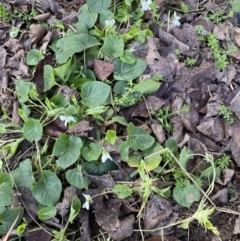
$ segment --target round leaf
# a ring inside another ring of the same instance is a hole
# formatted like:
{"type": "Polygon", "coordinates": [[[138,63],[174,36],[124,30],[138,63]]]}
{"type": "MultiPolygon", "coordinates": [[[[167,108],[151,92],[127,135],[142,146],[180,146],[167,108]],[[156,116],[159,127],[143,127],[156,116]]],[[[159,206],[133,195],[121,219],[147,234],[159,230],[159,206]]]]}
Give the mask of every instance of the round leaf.
{"type": "Polygon", "coordinates": [[[130,147],[135,150],[141,149],[139,150],[145,150],[149,148],[154,144],[155,140],[154,138],[147,133],[142,129],[137,127],[135,127],[133,123],[130,123],[128,126],[128,131],[127,142],[129,146],[130,147]]]}
{"type": "Polygon", "coordinates": [[[110,6],[112,1],[110,0],[86,0],[86,2],[90,11],[92,12],[99,13],[103,10],[107,10],[110,6]]]}
{"type": "Polygon", "coordinates": [[[83,176],[82,172],[82,168],[81,165],[78,165],[76,168],[69,170],[66,173],[66,178],[69,183],[74,186],[80,189],[85,188],[86,190],[91,182],[88,178],[83,176]]]}
{"type": "Polygon", "coordinates": [[[130,80],[135,79],[141,75],[145,70],[147,66],[147,63],[144,61],[140,59],[137,59],[134,64],[127,64],[123,62],[119,59],[118,59],[114,61],[114,68],[115,66],[114,74],[114,78],[117,80],[129,81],[130,80]]]}
{"type": "Polygon", "coordinates": [[[157,90],[160,86],[160,83],[157,82],[152,80],[146,80],[142,81],[134,86],[133,89],[134,90],[141,93],[141,95],[148,94],[150,94],[157,90]]]}
{"type": "Polygon", "coordinates": [[[61,193],[62,189],[62,185],[60,180],[59,179],[56,175],[56,174],[50,171],[45,170],[45,171],[42,172],[41,178],[34,186],[32,190],[33,195],[36,200],[41,204],[47,206],[55,206],[56,204],[59,200],[61,193]]]}
{"type": "Polygon", "coordinates": [[[104,53],[107,55],[107,56],[116,58],[122,55],[124,51],[124,41],[121,36],[117,36],[112,34],[108,34],[104,41],[103,48],[104,53]]]}
{"type": "Polygon", "coordinates": [[[201,194],[197,187],[195,185],[191,185],[189,181],[188,181],[184,187],[178,186],[176,186],[173,190],[173,196],[178,203],[185,207],[189,208],[194,201],[199,201],[201,197],[201,194]]]}
{"type": "Polygon", "coordinates": [[[41,139],[43,131],[43,129],[42,125],[39,120],[33,119],[34,118],[30,118],[24,123],[23,128],[23,133],[26,139],[31,142],[34,141],[39,141],[41,139]]]}
{"type": "Polygon", "coordinates": [[[64,169],[76,162],[80,155],[80,151],[82,146],[82,139],[76,136],[69,136],[65,134],[61,134],[63,135],[60,135],[55,143],[53,150],[53,154],[58,157],[57,164],[58,166],[64,169]]]}
{"type": "Polygon", "coordinates": [[[82,85],[81,92],[82,104],[90,108],[97,107],[103,105],[107,100],[110,94],[111,89],[110,86],[102,82],[96,81],[91,81],[93,82],[88,82],[82,85]]]}
{"type": "Polygon", "coordinates": [[[50,206],[49,207],[45,207],[41,209],[37,212],[37,214],[39,218],[39,219],[43,220],[47,220],[52,218],[56,215],[57,211],[56,207],[50,206]]]}
{"type": "Polygon", "coordinates": [[[89,147],[84,147],[82,151],[82,155],[85,160],[89,161],[93,161],[98,160],[98,159],[100,156],[102,152],[102,148],[99,144],[92,142],[94,143],[90,143],[89,147]]]}
{"type": "Polygon", "coordinates": [[[123,199],[131,195],[133,192],[128,186],[120,184],[118,184],[111,190],[116,194],[117,194],[119,198],[123,199]]]}
{"type": "Polygon", "coordinates": [[[29,51],[27,55],[27,59],[26,60],[28,65],[37,65],[44,57],[44,56],[40,50],[36,49],[33,49],[29,51]]]}
{"type": "Polygon", "coordinates": [[[84,170],[91,175],[101,176],[102,175],[108,172],[108,171],[115,170],[117,169],[117,165],[112,161],[108,159],[103,163],[100,163],[96,161],[88,162],[84,164],[84,170]]]}

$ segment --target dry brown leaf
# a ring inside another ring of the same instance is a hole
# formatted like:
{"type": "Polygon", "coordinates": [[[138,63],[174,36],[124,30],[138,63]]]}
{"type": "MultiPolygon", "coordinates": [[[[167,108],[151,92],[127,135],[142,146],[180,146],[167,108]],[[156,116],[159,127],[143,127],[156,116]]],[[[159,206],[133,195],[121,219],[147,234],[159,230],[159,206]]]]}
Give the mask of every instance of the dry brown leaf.
{"type": "Polygon", "coordinates": [[[103,80],[107,78],[107,77],[113,73],[114,69],[114,65],[111,63],[95,59],[94,60],[94,72],[96,76],[99,80],[103,80]]]}
{"type": "Polygon", "coordinates": [[[157,50],[154,40],[152,37],[148,37],[148,44],[149,48],[148,53],[146,57],[146,61],[151,72],[156,75],[160,75],[162,76],[164,81],[166,82],[170,82],[174,81],[173,75],[174,75],[176,71],[176,67],[172,62],[170,59],[160,56],[160,55],[157,50]]]}

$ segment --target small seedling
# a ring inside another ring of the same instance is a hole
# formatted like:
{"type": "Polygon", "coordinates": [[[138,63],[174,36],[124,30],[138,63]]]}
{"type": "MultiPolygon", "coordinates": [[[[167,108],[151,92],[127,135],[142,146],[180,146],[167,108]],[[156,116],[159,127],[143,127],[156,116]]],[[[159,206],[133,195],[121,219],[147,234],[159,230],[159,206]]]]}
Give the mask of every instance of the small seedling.
{"type": "Polygon", "coordinates": [[[186,65],[190,67],[194,66],[196,63],[195,59],[189,58],[188,57],[185,61],[186,65]]]}
{"type": "Polygon", "coordinates": [[[228,108],[224,105],[221,105],[219,109],[219,114],[222,115],[224,119],[228,121],[231,126],[232,124],[233,126],[234,122],[233,112],[228,108]]]}
{"type": "Polygon", "coordinates": [[[231,162],[230,156],[229,156],[225,154],[223,156],[215,161],[218,168],[219,167],[220,169],[224,169],[228,168],[231,162]]]}
{"type": "Polygon", "coordinates": [[[182,53],[181,54],[181,50],[177,49],[175,49],[175,54],[179,57],[180,57],[182,53]]]}

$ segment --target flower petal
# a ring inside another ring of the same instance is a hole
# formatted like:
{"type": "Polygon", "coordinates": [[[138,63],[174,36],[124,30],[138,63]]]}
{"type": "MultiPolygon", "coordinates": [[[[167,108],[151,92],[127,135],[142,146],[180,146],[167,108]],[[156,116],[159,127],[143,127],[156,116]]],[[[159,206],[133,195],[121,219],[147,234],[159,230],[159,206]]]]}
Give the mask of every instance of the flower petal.
{"type": "Polygon", "coordinates": [[[88,210],[89,210],[89,206],[90,206],[88,201],[86,201],[82,206],[82,208],[84,208],[88,210]]]}

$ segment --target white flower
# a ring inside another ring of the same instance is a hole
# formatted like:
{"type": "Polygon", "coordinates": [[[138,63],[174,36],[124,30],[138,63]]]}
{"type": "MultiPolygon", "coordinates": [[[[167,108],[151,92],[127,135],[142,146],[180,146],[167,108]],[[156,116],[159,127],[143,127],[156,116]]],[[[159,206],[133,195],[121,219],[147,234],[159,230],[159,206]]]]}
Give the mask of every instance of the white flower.
{"type": "Polygon", "coordinates": [[[151,10],[150,4],[152,3],[152,0],[141,0],[142,10],[144,11],[151,10]]]}
{"type": "Polygon", "coordinates": [[[65,116],[61,115],[60,118],[61,121],[64,121],[64,125],[67,126],[68,123],[71,122],[76,122],[75,118],[71,116],[65,116]]]}
{"type": "Polygon", "coordinates": [[[101,159],[104,164],[107,159],[113,160],[109,153],[105,150],[102,151],[102,155],[101,159]]]}
{"type": "Polygon", "coordinates": [[[86,201],[82,206],[82,208],[84,208],[88,210],[89,210],[91,198],[91,196],[87,194],[81,194],[85,197],[86,201]]]}
{"type": "Polygon", "coordinates": [[[180,26],[180,24],[179,19],[182,17],[177,16],[176,12],[174,10],[174,12],[171,23],[175,26],[180,26]]]}
{"type": "Polygon", "coordinates": [[[111,20],[105,20],[105,26],[108,27],[106,26],[114,27],[115,21],[114,19],[109,19],[111,20]]]}

